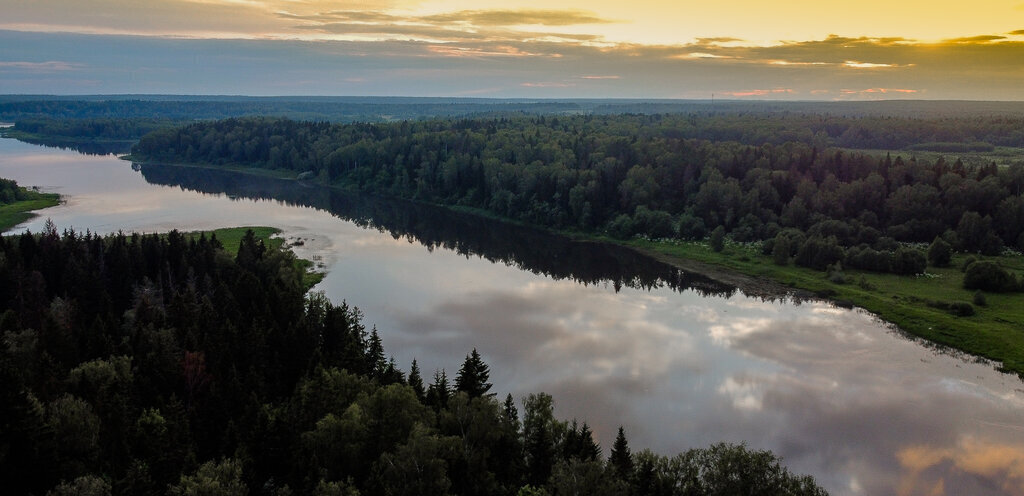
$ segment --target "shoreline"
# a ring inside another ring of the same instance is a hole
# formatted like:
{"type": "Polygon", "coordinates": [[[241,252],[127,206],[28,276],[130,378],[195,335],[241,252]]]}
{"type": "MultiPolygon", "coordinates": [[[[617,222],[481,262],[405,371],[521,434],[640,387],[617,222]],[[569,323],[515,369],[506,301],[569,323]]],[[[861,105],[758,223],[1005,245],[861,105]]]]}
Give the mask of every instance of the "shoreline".
{"type": "MultiPolygon", "coordinates": [[[[1014,333],[1014,325],[1023,321],[1008,319],[1002,312],[1012,312],[1014,294],[985,293],[990,304],[978,308],[978,316],[956,317],[932,305],[955,301],[971,301],[972,292],[962,289],[958,279],[956,285],[946,284],[947,280],[962,277],[956,268],[966,255],[956,254],[950,268],[938,269],[930,267],[926,276],[902,276],[847,269],[848,282],[842,285],[830,282],[824,273],[792,265],[778,266],[751,246],[730,244],[721,252],[714,252],[704,243],[692,241],[630,239],[620,240],[594,233],[553,229],[503,218],[479,209],[432,203],[438,207],[541,230],[580,242],[609,243],[623,246],[684,271],[700,274],[736,287],[746,295],[765,299],[822,300],[843,308],[861,308],[896,329],[925,343],[989,361],[1000,371],[1024,378],[1024,337],[1014,333]],[[939,283],[930,283],[929,278],[942,278],[939,283]]],[[[217,169],[258,176],[298,181],[297,175],[289,171],[277,171],[236,165],[180,164],[136,158],[126,154],[121,159],[147,165],[217,169]]],[[[317,185],[352,192],[343,186],[326,184],[313,179],[317,185]]],[[[1024,269],[1024,261],[1016,262],[1024,269]]]]}

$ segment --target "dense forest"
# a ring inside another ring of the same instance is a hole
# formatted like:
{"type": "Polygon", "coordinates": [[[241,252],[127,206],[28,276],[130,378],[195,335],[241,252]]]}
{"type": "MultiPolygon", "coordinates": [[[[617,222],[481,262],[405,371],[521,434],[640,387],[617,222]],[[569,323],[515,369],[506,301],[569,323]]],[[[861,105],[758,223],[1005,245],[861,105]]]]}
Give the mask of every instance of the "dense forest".
{"type": "MultiPolygon", "coordinates": [[[[760,118],[698,117],[687,115],[623,115],[445,120],[378,124],[337,125],[272,119],[230,119],[149,133],[133,149],[133,155],[143,160],[234,165],[290,170],[319,178],[322,182],[416,200],[481,209],[504,217],[553,228],[607,233],[611,236],[721,240],[725,235],[737,242],[767,241],[761,245],[782,264],[793,263],[822,270],[837,262],[859,269],[910,274],[921,273],[928,262],[926,250],[905,243],[929,243],[943,250],[999,255],[1005,248],[1024,249],[1024,166],[971,165],[847,151],[815,145],[815,120],[831,133],[865,140],[886,139],[896,144],[940,140],[1018,140],[1024,126],[1012,120],[980,123],[974,128],[946,120],[852,119],[832,130],[829,119],[811,116],[793,117],[793,135],[758,126],[760,118]],[[761,131],[775,138],[756,146],[731,139],[758,141],[761,131]]],[[[931,262],[941,264],[949,260],[937,255],[931,262]]]]}
{"type": "Polygon", "coordinates": [[[185,123],[166,119],[137,118],[133,119],[113,118],[67,119],[37,118],[27,118],[18,120],[13,127],[13,131],[50,137],[60,137],[84,139],[127,140],[136,140],[146,134],[158,129],[185,123]]]}
{"type": "Polygon", "coordinates": [[[442,367],[426,383],[415,360],[405,374],[386,354],[376,328],[368,331],[358,308],[330,303],[321,293],[306,293],[292,253],[268,248],[249,231],[234,256],[224,251],[215,236],[118,234],[105,237],[65,231],[61,236],[50,223],[43,233],[0,238],[0,427],[0,482],[8,494],[98,495],[115,494],[321,495],[508,494],[825,494],[810,478],[792,475],[772,453],[722,443],[669,457],[630,448],[623,430],[607,452],[595,443],[587,423],[554,419],[552,396],[541,393],[501,400],[491,391],[488,366],[474,349],[451,378],[442,367]]]}
{"type": "Polygon", "coordinates": [[[121,99],[75,99],[44,98],[32,99],[0,97],[0,121],[20,121],[26,119],[164,119],[185,121],[259,115],[341,122],[375,122],[399,119],[418,119],[430,117],[450,117],[491,112],[544,114],[582,111],[578,104],[566,102],[525,100],[424,99],[410,98],[381,99],[365,98],[243,98],[221,97],[208,98],[190,97],[159,99],[133,97],[121,99]]]}

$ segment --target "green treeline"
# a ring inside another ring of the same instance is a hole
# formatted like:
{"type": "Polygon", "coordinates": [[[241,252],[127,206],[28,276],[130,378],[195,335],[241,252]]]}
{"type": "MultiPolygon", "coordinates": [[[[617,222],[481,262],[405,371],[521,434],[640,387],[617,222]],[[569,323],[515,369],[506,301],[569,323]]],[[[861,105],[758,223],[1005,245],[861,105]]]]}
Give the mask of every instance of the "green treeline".
{"type": "MultiPolygon", "coordinates": [[[[132,153],[144,160],[249,166],[309,173],[323,182],[428,202],[481,209],[500,216],[553,228],[605,233],[618,238],[633,237],[703,239],[720,226],[721,233],[738,242],[771,240],[764,245],[770,254],[779,240],[779,261],[821,269],[836,262],[879,272],[914,273],[922,271],[925,252],[900,253],[900,243],[930,243],[940,237],[955,250],[996,255],[1006,247],[1024,249],[1024,164],[1003,167],[877,156],[814,146],[813,127],[794,126],[792,135],[759,128],[760,117],[736,118],[736,133],[689,139],[735,117],[702,118],[683,115],[593,116],[483,119],[340,125],[269,119],[231,119],[157,131],[142,138],[132,153]],[[728,139],[763,140],[770,142],[755,147],[728,139]]],[[[903,132],[917,140],[928,126],[911,120],[867,118],[837,122],[873,130],[874,135],[903,132]]],[[[1024,132],[1024,127],[1007,120],[1005,128],[989,122],[975,131],[993,136],[1024,132]]],[[[793,117],[798,122],[820,121],[826,128],[832,120],[824,117],[793,117]]],[[[938,131],[956,120],[928,120],[938,131]]]]}
{"type": "Polygon", "coordinates": [[[109,98],[88,100],[60,99],[23,99],[0,96],[0,121],[19,121],[32,118],[73,119],[165,119],[190,121],[196,119],[221,119],[231,117],[258,115],[341,122],[366,121],[378,121],[458,116],[488,112],[560,113],[581,111],[579,104],[566,102],[463,99],[399,98],[337,98],[299,97],[282,98],[208,97],[169,97],[165,99],[109,98]]]}
{"type": "Polygon", "coordinates": [[[32,211],[54,206],[59,203],[59,195],[52,193],[44,193],[19,186],[14,180],[0,178],[0,232],[5,231],[33,217],[32,211]]]}
{"type": "Polygon", "coordinates": [[[29,118],[18,120],[13,127],[13,131],[48,137],[59,137],[85,139],[116,140],[135,140],[150,132],[160,128],[173,126],[182,122],[165,119],[138,118],[132,119],[114,118],[61,119],[41,118],[29,118]]]}
{"type": "Polygon", "coordinates": [[[16,202],[37,199],[40,195],[38,192],[32,191],[18,185],[16,181],[10,179],[0,178],[0,206],[8,205],[16,202]]]}
{"type": "Polygon", "coordinates": [[[443,369],[425,378],[414,360],[407,375],[388,359],[376,329],[367,330],[359,309],[330,303],[321,293],[306,294],[292,253],[268,248],[249,230],[234,256],[224,251],[215,236],[117,234],[106,237],[68,232],[60,236],[50,224],[43,233],[0,238],[0,481],[6,494],[100,495],[259,494],[381,495],[448,494],[825,494],[810,478],[792,475],[772,453],[722,444],[667,457],[644,450],[632,454],[623,432],[606,454],[594,441],[588,424],[554,419],[552,396],[531,393],[518,405],[510,395],[501,401],[490,391],[489,368],[474,349],[451,379],[443,369]]]}

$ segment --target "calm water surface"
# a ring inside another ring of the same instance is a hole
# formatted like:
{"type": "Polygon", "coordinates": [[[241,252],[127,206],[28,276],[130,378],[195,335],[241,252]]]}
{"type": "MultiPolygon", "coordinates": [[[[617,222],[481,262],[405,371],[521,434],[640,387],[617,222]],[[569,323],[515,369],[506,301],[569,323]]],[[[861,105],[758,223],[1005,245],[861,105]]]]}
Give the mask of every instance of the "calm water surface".
{"type": "Polygon", "coordinates": [[[444,367],[452,377],[466,354],[475,346],[490,366],[498,395],[544,391],[554,394],[558,416],[587,420],[607,448],[621,423],[634,451],[646,447],[666,455],[718,441],[742,442],[781,454],[794,472],[812,474],[834,494],[1024,494],[1024,383],[985,364],[937,353],[897,334],[865,312],[838,309],[820,302],[767,301],[695,275],[684,274],[623,249],[590,243],[573,243],[536,232],[399,202],[356,197],[312,186],[195,169],[133,166],[110,156],[91,156],[0,139],[0,176],[62,194],[66,203],[15,229],[39,231],[47,216],[60,227],[97,232],[191,230],[243,225],[269,225],[281,228],[288,239],[305,241],[295,252],[321,261],[329,274],[318,288],[339,304],[343,299],[360,307],[404,369],[415,356],[427,376],[444,367]]]}

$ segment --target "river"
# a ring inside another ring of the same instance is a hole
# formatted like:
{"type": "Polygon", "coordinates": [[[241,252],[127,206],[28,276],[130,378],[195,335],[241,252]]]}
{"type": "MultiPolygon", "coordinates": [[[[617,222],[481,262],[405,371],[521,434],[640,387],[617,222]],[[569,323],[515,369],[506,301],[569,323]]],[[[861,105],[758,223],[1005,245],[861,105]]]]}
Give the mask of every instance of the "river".
{"type": "Polygon", "coordinates": [[[741,442],[782,455],[791,471],[811,474],[833,494],[1024,494],[1024,383],[982,362],[937,351],[894,330],[864,311],[836,308],[824,302],[766,298],[693,274],[687,274],[617,246],[570,241],[541,232],[423,206],[344,193],[317,186],[206,169],[133,165],[109,155],[89,155],[0,138],[0,176],[64,195],[65,203],[12,230],[38,232],[48,217],[60,228],[94,232],[192,230],[245,225],[268,225],[280,228],[298,255],[316,260],[328,274],[316,288],[338,303],[344,300],[359,307],[404,370],[415,357],[428,381],[436,369],[445,368],[452,378],[467,353],[476,348],[491,368],[491,381],[500,397],[543,391],[555,396],[557,417],[589,422],[607,454],[619,424],[624,427],[632,449],[670,454],[719,441],[741,442]]]}

